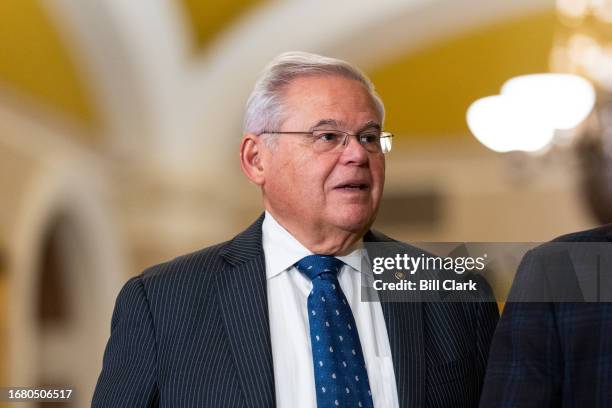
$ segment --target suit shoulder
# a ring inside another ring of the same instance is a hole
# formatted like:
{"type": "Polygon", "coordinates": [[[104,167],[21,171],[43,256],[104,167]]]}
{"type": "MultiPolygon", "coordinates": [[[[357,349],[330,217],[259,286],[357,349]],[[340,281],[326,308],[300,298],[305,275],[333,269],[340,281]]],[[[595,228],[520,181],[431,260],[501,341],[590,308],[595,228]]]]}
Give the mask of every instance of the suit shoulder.
{"type": "Polygon", "coordinates": [[[552,242],[603,242],[612,241],[612,224],[608,224],[599,227],[587,230],[572,233],[563,235],[554,239],[552,242]]]}
{"type": "Polygon", "coordinates": [[[193,252],[179,256],[171,260],[158,264],[152,266],[144,270],[139,276],[145,286],[154,283],[163,282],[167,283],[176,279],[177,275],[185,276],[197,274],[198,275],[209,275],[214,271],[219,269],[223,261],[220,255],[230,241],[226,241],[221,243],[197,250],[193,252]]]}
{"type": "Polygon", "coordinates": [[[599,227],[582,231],[570,233],[557,237],[549,242],[545,242],[528,251],[525,255],[525,259],[529,261],[533,261],[533,259],[557,254],[571,249],[574,243],[601,243],[612,242],[612,224],[608,224],[599,227]]]}
{"type": "Polygon", "coordinates": [[[390,251],[399,251],[411,254],[415,256],[420,254],[431,255],[422,249],[410,244],[388,236],[377,230],[369,230],[365,235],[363,240],[366,248],[378,248],[390,251]]]}
{"type": "Polygon", "coordinates": [[[395,239],[388,236],[377,230],[371,229],[364,236],[363,240],[366,242],[400,242],[395,239]]]}

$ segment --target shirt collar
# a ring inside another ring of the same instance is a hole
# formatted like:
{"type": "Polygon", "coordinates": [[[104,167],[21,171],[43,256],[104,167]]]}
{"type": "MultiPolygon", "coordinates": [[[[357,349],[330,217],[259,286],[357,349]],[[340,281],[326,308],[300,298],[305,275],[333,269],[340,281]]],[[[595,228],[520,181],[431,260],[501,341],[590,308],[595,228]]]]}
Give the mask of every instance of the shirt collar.
{"type": "MultiPolygon", "coordinates": [[[[266,276],[268,280],[292,267],[297,262],[304,257],[313,254],[296,239],[266,211],[264,220],[262,226],[262,244],[265,256],[266,276]]],[[[362,257],[366,255],[361,239],[356,248],[347,255],[335,257],[360,273],[362,269],[362,257]]]]}

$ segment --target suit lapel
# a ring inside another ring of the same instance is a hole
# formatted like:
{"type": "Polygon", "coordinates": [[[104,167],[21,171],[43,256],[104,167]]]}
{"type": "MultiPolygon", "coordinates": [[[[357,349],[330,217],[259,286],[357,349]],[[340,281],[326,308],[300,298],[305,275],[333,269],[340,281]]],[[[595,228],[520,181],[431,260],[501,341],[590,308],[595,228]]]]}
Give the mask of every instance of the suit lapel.
{"type": "Polygon", "coordinates": [[[261,228],[263,220],[263,214],[253,225],[233,239],[222,251],[221,255],[228,262],[223,271],[217,275],[216,281],[219,305],[234,357],[236,368],[244,393],[246,405],[250,407],[273,407],[275,403],[273,368],[268,309],[264,255],[262,247],[261,228]]]}
{"type": "MultiPolygon", "coordinates": [[[[386,301],[382,298],[381,305],[389,339],[400,407],[419,407],[425,405],[425,386],[426,370],[425,361],[423,315],[423,303],[414,301],[386,301]]],[[[385,256],[384,252],[388,252],[389,248],[381,248],[380,243],[395,243],[401,245],[392,239],[374,231],[369,231],[364,237],[370,258],[377,256],[385,256]],[[368,247],[367,242],[375,244],[368,247]]]]}
{"type": "Polygon", "coordinates": [[[389,339],[400,407],[416,407],[423,406],[425,399],[424,394],[426,373],[425,369],[423,332],[422,303],[414,302],[409,303],[393,302],[381,302],[389,339]]]}

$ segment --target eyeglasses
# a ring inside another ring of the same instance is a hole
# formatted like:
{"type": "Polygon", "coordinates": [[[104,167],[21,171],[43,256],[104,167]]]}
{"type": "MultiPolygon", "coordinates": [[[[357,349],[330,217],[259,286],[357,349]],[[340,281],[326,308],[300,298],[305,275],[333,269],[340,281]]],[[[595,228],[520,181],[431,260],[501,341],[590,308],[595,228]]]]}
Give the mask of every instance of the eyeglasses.
{"type": "Polygon", "coordinates": [[[318,153],[322,153],[340,149],[347,146],[349,141],[349,136],[355,136],[358,142],[369,152],[386,154],[391,151],[393,134],[389,132],[376,130],[368,130],[358,134],[337,130],[315,130],[311,131],[295,131],[291,132],[271,131],[264,131],[259,134],[286,134],[305,135],[309,137],[313,150],[318,153]]]}

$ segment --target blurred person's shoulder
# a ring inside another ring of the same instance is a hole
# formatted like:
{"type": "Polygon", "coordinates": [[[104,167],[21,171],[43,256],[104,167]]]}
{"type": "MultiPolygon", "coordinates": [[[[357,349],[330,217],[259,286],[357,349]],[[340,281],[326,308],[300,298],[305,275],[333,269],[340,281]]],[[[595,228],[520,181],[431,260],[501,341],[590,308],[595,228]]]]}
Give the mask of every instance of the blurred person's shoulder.
{"type": "Polygon", "coordinates": [[[523,260],[523,267],[533,272],[538,270],[541,266],[541,261],[545,259],[559,259],[559,257],[578,252],[585,253],[594,252],[607,248],[600,245],[596,246],[585,246],[589,243],[595,244],[600,243],[604,244],[612,241],[612,223],[594,228],[570,233],[559,236],[550,241],[541,244],[527,251],[523,260]]]}
{"type": "Polygon", "coordinates": [[[612,224],[607,224],[602,226],[591,229],[567,234],[555,238],[552,242],[603,242],[612,241],[612,224]]]}
{"type": "Polygon", "coordinates": [[[586,243],[590,242],[595,243],[601,242],[603,243],[612,241],[612,224],[605,225],[594,228],[562,235],[555,238],[550,241],[542,243],[529,251],[528,253],[540,255],[550,254],[550,252],[558,252],[561,250],[571,248],[572,243],[586,243]]]}

